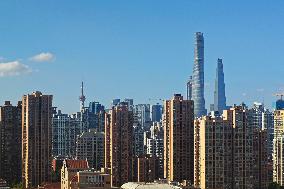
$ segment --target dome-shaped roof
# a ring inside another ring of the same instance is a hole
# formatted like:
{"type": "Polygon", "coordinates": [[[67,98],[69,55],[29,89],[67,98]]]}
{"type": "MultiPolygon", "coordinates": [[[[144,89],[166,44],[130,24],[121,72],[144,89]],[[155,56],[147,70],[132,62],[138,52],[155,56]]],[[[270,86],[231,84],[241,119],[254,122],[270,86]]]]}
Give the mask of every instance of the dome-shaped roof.
{"type": "Polygon", "coordinates": [[[129,182],[124,184],[120,187],[123,189],[181,189],[180,187],[167,184],[153,183],[139,183],[129,182]]]}

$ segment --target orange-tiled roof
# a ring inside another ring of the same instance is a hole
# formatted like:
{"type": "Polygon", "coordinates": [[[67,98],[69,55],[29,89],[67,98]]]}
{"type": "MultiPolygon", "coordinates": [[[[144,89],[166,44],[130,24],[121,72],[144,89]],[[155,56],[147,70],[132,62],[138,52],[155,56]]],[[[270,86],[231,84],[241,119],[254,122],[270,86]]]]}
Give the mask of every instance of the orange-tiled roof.
{"type": "Polygon", "coordinates": [[[66,160],[65,159],[67,168],[76,169],[87,169],[89,168],[88,163],[86,160],[66,160]]]}

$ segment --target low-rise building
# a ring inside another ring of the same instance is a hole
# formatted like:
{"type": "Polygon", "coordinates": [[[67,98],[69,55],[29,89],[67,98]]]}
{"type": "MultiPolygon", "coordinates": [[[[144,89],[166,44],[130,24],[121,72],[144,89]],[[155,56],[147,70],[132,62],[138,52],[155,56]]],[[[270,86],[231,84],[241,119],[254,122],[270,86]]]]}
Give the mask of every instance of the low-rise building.
{"type": "Polygon", "coordinates": [[[126,183],[121,186],[121,189],[198,189],[191,186],[190,185],[189,187],[188,182],[185,181],[181,183],[177,182],[170,182],[167,180],[158,180],[158,181],[146,183],[144,182],[130,182],[126,183]]]}
{"type": "Polygon", "coordinates": [[[10,189],[10,187],[8,187],[7,182],[4,180],[0,178],[0,189],[10,189]]]}
{"type": "Polygon", "coordinates": [[[96,171],[92,169],[93,170],[86,170],[77,172],[77,174],[73,177],[72,182],[72,189],[111,189],[111,178],[110,174],[107,174],[103,168],[101,171],[96,171]]]}
{"type": "Polygon", "coordinates": [[[65,160],[64,159],[63,164],[61,171],[61,189],[73,189],[71,186],[71,181],[73,178],[73,177],[77,175],[77,172],[82,171],[89,169],[88,162],[85,160],[65,160]]]}
{"type": "Polygon", "coordinates": [[[63,164],[61,171],[61,189],[111,189],[111,177],[108,170],[104,169],[104,168],[99,171],[98,171],[94,169],[90,169],[87,161],[85,160],[65,160],[64,159],[63,164]]]}

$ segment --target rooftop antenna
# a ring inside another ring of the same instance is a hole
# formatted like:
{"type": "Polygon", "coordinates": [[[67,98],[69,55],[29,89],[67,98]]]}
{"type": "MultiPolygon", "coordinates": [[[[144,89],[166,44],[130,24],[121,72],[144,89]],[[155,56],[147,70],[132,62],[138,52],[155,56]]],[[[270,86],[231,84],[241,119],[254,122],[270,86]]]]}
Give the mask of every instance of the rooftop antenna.
{"type": "Polygon", "coordinates": [[[80,106],[80,110],[82,111],[83,110],[85,106],[85,102],[86,98],[84,94],[84,84],[82,80],[81,85],[81,96],[79,97],[80,103],[81,101],[80,106]]]}

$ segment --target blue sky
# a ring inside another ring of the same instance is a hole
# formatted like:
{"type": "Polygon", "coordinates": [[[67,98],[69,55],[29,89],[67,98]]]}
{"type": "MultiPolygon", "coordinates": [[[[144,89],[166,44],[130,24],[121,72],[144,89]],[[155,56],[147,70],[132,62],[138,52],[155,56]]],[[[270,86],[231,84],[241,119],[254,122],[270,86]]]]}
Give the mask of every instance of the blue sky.
{"type": "Polygon", "coordinates": [[[213,102],[213,94],[215,73],[217,58],[223,58],[225,76],[227,100],[229,104],[245,102],[250,105],[253,101],[263,101],[270,107],[275,98],[271,94],[284,90],[283,74],[284,70],[284,28],[283,24],[284,14],[284,1],[276,0],[272,3],[268,1],[203,1],[183,0],[171,1],[167,0],[143,1],[133,0],[69,1],[65,0],[31,1],[10,0],[0,2],[0,88],[0,101],[3,105],[5,100],[11,100],[14,104],[21,99],[21,95],[37,90],[54,95],[54,105],[69,113],[79,110],[80,81],[85,80],[87,101],[99,101],[108,106],[112,98],[134,98],[136,103],[156,103],[148,100],[157,98],[168,99],[175,93],[185,94],[186,90],[185,84],[187,79],[192,72],[193,62],[193,54],[194,32],[199,31],[204,32],[205,42],[205,58],[206,106],[213,102]]]}

